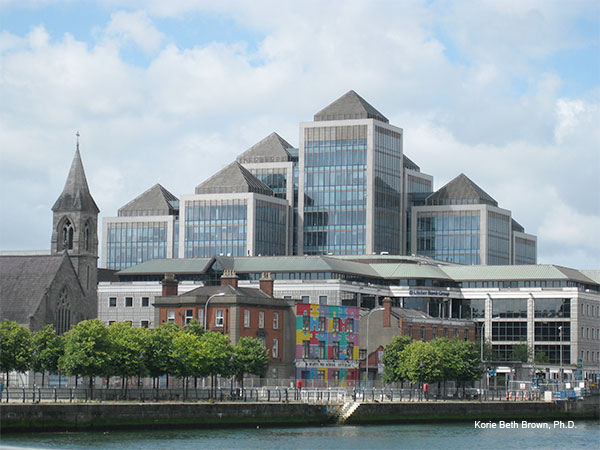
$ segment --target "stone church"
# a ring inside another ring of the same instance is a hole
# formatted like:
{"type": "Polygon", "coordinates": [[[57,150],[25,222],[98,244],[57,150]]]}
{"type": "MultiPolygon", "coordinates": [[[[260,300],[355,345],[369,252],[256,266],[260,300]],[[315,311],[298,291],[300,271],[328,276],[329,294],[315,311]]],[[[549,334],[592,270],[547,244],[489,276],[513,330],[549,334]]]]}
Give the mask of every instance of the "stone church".
{"type": "Polygon", "coordinates": [[[76,152],[63,190],[52,208],[53,216],[50,254],[27,256],[0,256],[0,320],[9,319],[25,326],[34,332],[47,324],[53,324],[58,334],[63,334],[80,321],[97,317],[98,239],[97,235],[99,210],[89,191],[77,141],[76,152]]]}

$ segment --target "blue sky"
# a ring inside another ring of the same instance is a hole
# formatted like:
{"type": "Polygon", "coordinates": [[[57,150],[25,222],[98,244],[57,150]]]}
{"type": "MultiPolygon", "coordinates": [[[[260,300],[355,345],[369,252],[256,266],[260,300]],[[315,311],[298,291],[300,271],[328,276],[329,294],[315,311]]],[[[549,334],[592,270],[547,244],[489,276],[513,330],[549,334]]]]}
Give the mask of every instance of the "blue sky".
{"type": "Polygon", "coordinates": [[[352,88],[405,131],[404,152],[427,173],[433,175],[436,189],[464,171],[531,233],[538,236],[538,261],[580,268],[600,268],[600,186],[598,181],[600,129],[600,7],[594,1],[500,0],[452,2],[420,1],[246,1],[138,0],[97,2],[0,0],[0,202],[15,213],[0,217],[0,249],[41,249],[49,247],[51,219],[50,207],[60,192],[73,155],[76,131],[81,132],[81,149],[90,187],[104,216],[115,216],[117,209],[158,181],[176,195],[193,193],[194,187],[273,130],[296,146],[298,142],[298,122],[311,121],[313,114],[352,88]],[[21,218],[21,226],[14,227],[14,214],[21,218]]]}

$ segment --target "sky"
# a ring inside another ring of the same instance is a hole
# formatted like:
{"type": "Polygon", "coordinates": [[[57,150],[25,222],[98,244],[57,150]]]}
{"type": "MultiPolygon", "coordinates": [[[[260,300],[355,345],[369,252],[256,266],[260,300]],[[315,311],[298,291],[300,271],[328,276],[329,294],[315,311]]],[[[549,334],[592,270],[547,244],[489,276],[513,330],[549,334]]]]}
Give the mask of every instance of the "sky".
{"type": "Polygon", "coordinates": [[[366,1],[288,1],[108,0],[104,1],[0,0],[0,250],[49,249],[53,204],[62,191],[75,151],[77,131],[80,135],[80,150],[90,189],[104,217],[115,217],[119,208],[158,182],[177,196],[187,193],[274,130],[295,147],[299,141],[299,123],[313,121],[313,115],[352,88],[404,132],[404,153],[433,177],[435,190],[463,172],[514,215],[527,232],[538,236],[538,262],[582,269],[600,269],[600,4],[594,0],[366,1]]]}

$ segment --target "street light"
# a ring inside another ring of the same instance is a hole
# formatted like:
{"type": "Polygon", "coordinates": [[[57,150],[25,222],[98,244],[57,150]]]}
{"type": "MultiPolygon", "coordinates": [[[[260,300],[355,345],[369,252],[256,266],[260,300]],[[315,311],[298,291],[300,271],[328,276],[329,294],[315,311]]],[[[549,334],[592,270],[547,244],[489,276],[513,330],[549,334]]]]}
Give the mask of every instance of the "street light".
{"type": "Polygon", "coordinates": [[[563,381],[563,335],[562,330],[563,326],[559,326],[558,328],[559,332],[560,346],[560,378],[561,384],[563,381]]]}
{"type": "Polygon", "coordinates": [[[207,328],[207,308],[209,303],[212,298],[219,296],[224,296],[225,294],[224,292],[220,292],[210,296],[207,300],[205,304],[204,311],[204,322],[203,326],[205,331],[207,328]]]}
{"type": "Polygon", "coordinates": [[[368,387],[369,355],[369,320],[372,313],[376,311],[382,311],[385,309],[381,307],[371,310],[367,315],[367,319],[366,334],[367,332],[366,341],[366,374],[365,379],[366,383],[366,387],[368,387]]]}

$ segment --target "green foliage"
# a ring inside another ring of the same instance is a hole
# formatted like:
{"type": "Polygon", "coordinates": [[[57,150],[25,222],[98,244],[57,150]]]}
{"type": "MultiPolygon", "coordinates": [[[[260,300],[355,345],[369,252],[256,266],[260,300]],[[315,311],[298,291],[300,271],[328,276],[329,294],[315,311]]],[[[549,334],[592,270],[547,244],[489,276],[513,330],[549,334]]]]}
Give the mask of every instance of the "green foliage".
{"type": "Polygon", "coordinates": [[[439,347],[428,342],[416,341],[406,347],[403,353],[402,358],[405,365],[405,371],[406,379],[412,383],[435,382],[444,381],[444,364],[442,352],[439,347]]]}
{"type": "Polygon", "coordinates": [[[511,354],[509,359],[512,361],[516,361],[527,362],[531,359],[530,351],[528,345],[524,343],[514,345],[513,350],[511,354]]]}
{"type": "Polygon", "coordinates": [[[242,337],[233,348],[233,365],[232,372],[236,375],[239,380],[242,380],[245,373],[251,374],[259,376],[265,376],[269,362],[268,350],[262,344],[258,339],[250,337],[242,337]]]}
{"type": "Polygon", "coordinates": [[[171,371],[175,376],[183,378],[188,377],[199,377],[209,375],[207,360],[207,345],[197,335],[190,333],[180,333],[174,337],[172,344],[172,351],[171,353],[174,363],[171,371]]]}
{"type": "Polygon", "coordinates": [[[476,346],[473,342],[465,341],[461,341],[458,339],[454,339],[450,341],[449,354],[452,366],[452,370],[449,374],[449,379],[460,381],[473,381],[478,379],[482,373],[482,368],[480,354],[476,346]]]}
{"type": "Polygon", "coordinates": [[[49,324],[32,335],[32,346],[33,350],[32,359],[32,368],[36,373],[47,371],[53,373],[57,373],[59,359],[64,353],[64,338],[56,334],[53,324],[49,324]]]}
{"type": "Polygon", "coordinates": [[[220,375],[224,377],[232,375],[232,362],[233,350],[228,337],[218,332],[205,332],[200,338],[201,342],[205,345],[205,355],[207,367],[207,371],[209,375],[220,375]]]}
{"type": "MultiPolygon", "coordinates": [[[[483,361],[492,361],[498,359],[497,355],[493,350],[492,345],[490,341],[486,339],[483,344],[483,361]]],[[[481,356],[481,341],[479,338],[475,343],[476,350],[481,356]]]]}
{"type": "Polygon", "coordinates": [[[203,326],[199,321],[198,319],[192,319],[185,327],[185,332],[200,337],[204,334],[205,331],[203,326]]]}
{"type": "Polygon", "coordinates": [[[176,324],[172,323],[164,323],[161,326],[150,331],[147,339],[145,361],[148,374],[152,377],[158,377],[170,372],[175,365],[175,361],[172,352],[174,339],[183,332],[182,328],[176,324]]]}
{"type": "Polygon", "coordinates": [[[536,364],[547,364],[549,363],[549,359],[547,354],[543,351],[539,351],[535,353],[534,361],[532,361],[536,364]]]}
{"type": "Polygon", "coordinates": [[[108,328],[108,335],[110,343],[110,366],[106,375],[114,375],[126,378],[138,375],[145,375],[146,369],[144,364],[147,336],[147,329],[134,327],[130,323],[124,322],[111,324],[108,328]]]}
{"type": "Polygon", "coordinates": [[[104,324],[98,319],[93,319],[80,322],[73,328],[64,335],[65,341],[65,351],[63,356],[59,360],[59,368],[61,372],[70,375],[77,375],[90,377],[107,375],[110,371],[111,344],[108,330],[104,324]]]}
{"type": "Polygon", "coordinates": [[[404,372],[404,366],[401,356],[404,350],[412,341],[410,337],[406,336],[395,336],[392,341],[385,346],[383,362],[384,366],[384,370],[382,379],[385,383],[404,381],[406,380],[406,376],[404,372]]]}
{"type": "Polygon", "coordinates": [[[23,372],[27,371],[30,365],[32,350],[32,337],[29,329],[12,321],[5,319],[0,324],[0,370],[7,374],[12,371],[23,372]]]}

